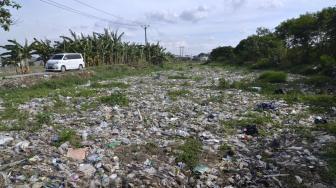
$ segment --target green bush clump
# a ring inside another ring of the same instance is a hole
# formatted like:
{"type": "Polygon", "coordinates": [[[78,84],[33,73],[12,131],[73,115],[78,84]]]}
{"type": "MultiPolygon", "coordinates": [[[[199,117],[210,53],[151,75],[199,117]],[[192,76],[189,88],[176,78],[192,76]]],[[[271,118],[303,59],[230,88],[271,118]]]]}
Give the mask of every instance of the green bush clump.
{"type": "Polygon", "coordinates": [[[219,81],[218,85],[218,89],[227,89],[231,87],[230,83],[228,81],[223,78],[222,77],[219,81]]]}
{"type": "Polygon", "coordinates": [[[173,100],[175,100],[179,97],[185,97],[189,95],[190,94],[192,93],[188,90],[178,90],[176,91],[170,91],[168,92],[168,96],[173,100]]]}
{"type": "Polygon", "coordinates": [[[198,164],[202,148],[202,143],[198,140],[194,138],[188,138],[183,145],[179,148],[181,152],[180,153],[176,159],[176,162],[182,162],[186,164],[189,169],[192,169],[198,164]]]}
{"type": "Polygon", "coordinates": [[[103,103],[111,105],[115,105],[126,106],[129,104],[129,101],[126,95],[119,92],[116,93],[113,93],[109,96],[102,97],[101,96],[100,101],[103,103]]]}
{"type": "Polygon", "coordinates": [[[59,147],[59,146],[68,141],[69,141],[71,145],[77,148],[79,148],[81,146],[80,141],[81,140],[80,138],[73,129],[64,129],[59,132],[59,139],[55,144],[55,146],[59,147]]]}
{"type": "Polygon", "coordinates": [[[277,83],[283,83],[287,81],[287,77],[288,77],[287,73],[280,71],[267,71],[263,73],[259,76],[259,80],[266,81],[264,82],[277,83]]]}
{"type": "Polygon", "coordinates": [[[41,113],[40,113],[36,115],[37,123],[40,125],[45,124],[49,124],[51,121],[51,117],[49,113],[45,113],[43,112],[41,113]]]}

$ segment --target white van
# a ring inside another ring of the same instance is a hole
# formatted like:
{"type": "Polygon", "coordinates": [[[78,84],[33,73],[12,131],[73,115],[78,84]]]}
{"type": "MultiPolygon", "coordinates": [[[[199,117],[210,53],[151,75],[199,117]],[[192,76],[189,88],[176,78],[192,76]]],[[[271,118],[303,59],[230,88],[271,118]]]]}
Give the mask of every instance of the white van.
{"type": "Polygon", "coordinates": [[[77,53],[63,53],[59,54],[56,54],[51,57],[47,62],[45,67],[46,71],[59,71],[64,72],[67,70],[81,70],[85,68],[85,63],[81,54],[77,53]]]}

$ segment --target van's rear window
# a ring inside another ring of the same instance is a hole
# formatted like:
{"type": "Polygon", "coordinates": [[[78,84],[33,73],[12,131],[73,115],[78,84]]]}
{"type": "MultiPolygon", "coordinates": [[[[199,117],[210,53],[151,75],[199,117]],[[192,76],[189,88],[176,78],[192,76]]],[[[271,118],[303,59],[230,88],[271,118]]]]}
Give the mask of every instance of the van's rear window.
{"type": "Polygon", "coordinates": [[[55,55],[50,59],[57,60],[61,60],[62,59],[64,55],[55,55]]]}

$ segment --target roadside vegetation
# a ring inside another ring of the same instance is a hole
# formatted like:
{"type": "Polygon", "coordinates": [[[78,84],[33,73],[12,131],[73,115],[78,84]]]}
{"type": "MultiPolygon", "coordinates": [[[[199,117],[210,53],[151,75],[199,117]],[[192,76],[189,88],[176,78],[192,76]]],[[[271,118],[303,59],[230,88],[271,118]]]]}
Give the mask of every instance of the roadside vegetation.
{"type": "Polygon", "coordinates": [[[266,28],[261,27],[257,29],[256,34],[252,35],[241,41],[236,47],[226,46],[213,49],[208,60],[212,64],[244,66],[252,69],[271,70],[280,70],[307,75],[314,75],[323,76],[325,81],[327,76],[330,80],[335,80],[336,76],[336,55],[335,51],[336,45],[335,41],[336,37],[336,7],[330,7],[314,13],[307,13],[297,18],[290,19],[283,22],[278,25],[273,32],[266,28]],[[321,40],[316,40],[317,37],[321,40]]]}
{"type": "Polygon", "coordinates": [[[95,32],[89,35],[78,34],[70,30],[70,36],[60,36],[60,40],[53,42],[47,39],[43,40],[34,39],[34,42],[30,43],[26,40],[24,44],[20,44],[15,40],[8,40],[8,44],[0,47],[6,51],[0,55],[3,60],[3,65],[17,65],[19,62],[26,70],[21,73],[29,70],[27,66],[32,56],[37,55],[45,64],[52,55],[58,53],[81,53],[83,56],[87,67],[92,66],[118,64],[135,65],[139,65],[146,63],[157,65],[162,65],[164,61],[166,61],[173,56],[166,52],[164,48],[161,47],[159,43],[155,44],[140,45],[140,44],[124,42],[122,40],[124,33],[118,33],[118,31],[112,31],[105,29],[103,33],[97,33],[95,32]]]}

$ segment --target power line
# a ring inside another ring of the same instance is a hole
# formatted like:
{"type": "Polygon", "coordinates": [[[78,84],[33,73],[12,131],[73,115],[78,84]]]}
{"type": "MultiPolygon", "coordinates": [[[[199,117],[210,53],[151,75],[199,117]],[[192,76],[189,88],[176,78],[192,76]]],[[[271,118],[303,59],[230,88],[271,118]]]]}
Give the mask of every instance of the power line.
{"type": "Polygon", "coordinates": [[[137,24],[138,24],[137,22],[130,20],[128,20],[119,16],[112,14],[106,11],[95,7],[79,0],[72,0],[80,4],[93,9],[99,12],[101,12],[114,17],[120,19],[130,22],[137,24]]]}
{"type": "Polygon", "coordinates": [[[55,2],[56,1],[50,0],[40,0],[41,2],[54,6],[63,10],[65,10],[74,13],[91,18],[106,22],[113,23],[118,25],[122,25],[130,27],[136,27],[139,25],[125,23],[121,22],[114,21],[107,19],[103,18],[93,15],[77,10],[63,4],[55,2]]]}

